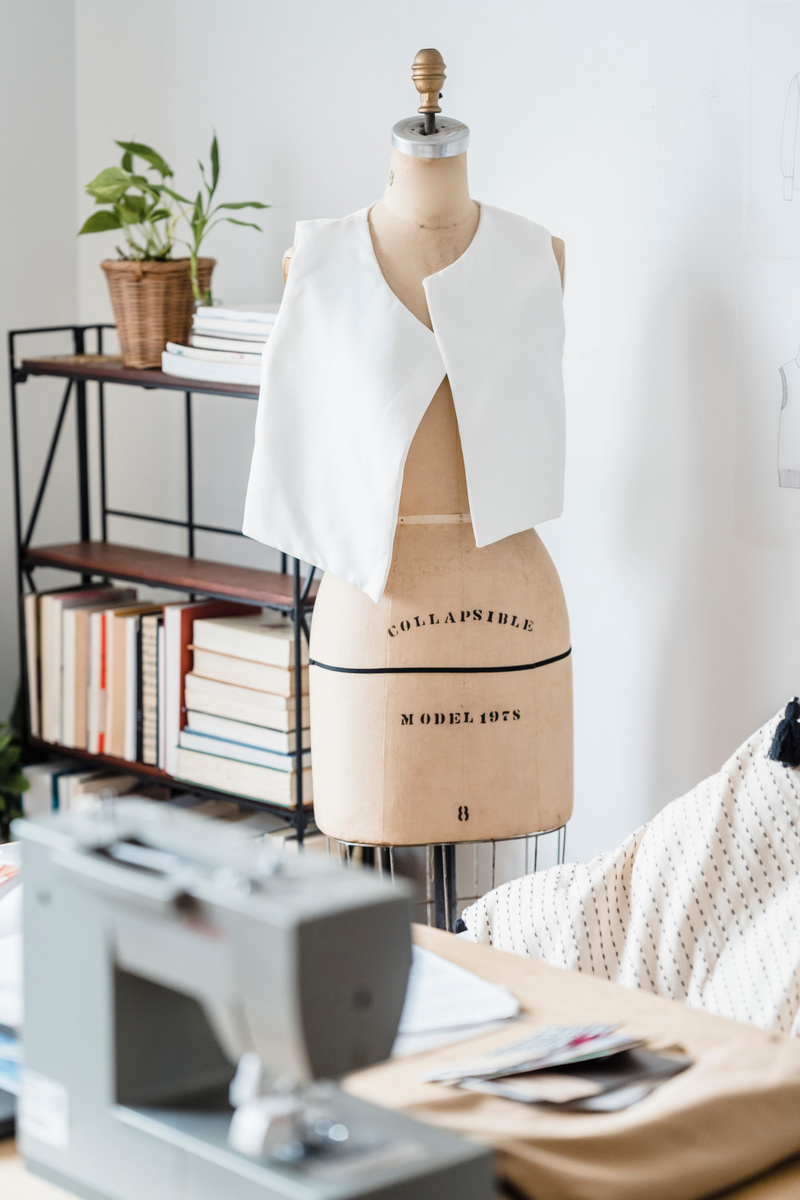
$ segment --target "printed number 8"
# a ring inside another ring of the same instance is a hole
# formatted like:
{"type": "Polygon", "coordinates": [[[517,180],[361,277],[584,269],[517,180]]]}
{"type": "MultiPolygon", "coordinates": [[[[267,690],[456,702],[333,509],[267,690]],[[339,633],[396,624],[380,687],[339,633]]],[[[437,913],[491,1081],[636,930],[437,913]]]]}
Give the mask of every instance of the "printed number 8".
{"type": "Polygon", "coordinates": [[[469,821],[469,811],[467,805],[461,805],[458,809],[458,817],[459,821],[469,821]]]}

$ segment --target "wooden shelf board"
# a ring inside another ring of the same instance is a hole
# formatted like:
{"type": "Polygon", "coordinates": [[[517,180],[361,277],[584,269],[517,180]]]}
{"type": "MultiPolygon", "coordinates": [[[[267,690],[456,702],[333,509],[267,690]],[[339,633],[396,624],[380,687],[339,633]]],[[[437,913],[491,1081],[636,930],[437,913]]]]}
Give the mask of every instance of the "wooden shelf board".
{"type": "Polygon", "coordinates": [[[137,369],[124,367],[120,358],[114,356],[85,354],[81,355],[62,355],[35,357],[22,359],[19,370],[29,375],[47,375],[76,380],[141,386],[147,388],[152,388],[234,396],[245,398],[258,398],[259,386],[230,383],[219,383],[203,380],[188,379],[167,374],[159,369],[137,369]]]}
{"type": "MultiPolygon", "coordinates": [[[[285,818],[289,825],[296,809],[246,796],[221,791],[176,778],[154,766],[138,762],[134,762],[103,754],[94,754],[84,749],[68,747],[31,737],[30,745],[46,752],[85,761],[88,766],[98,769],[108,768],[131,774],[139,775],[153,783],[160,783],[211,798],[235,803],[255,811],[266,811],[285,818]]],[[[308,814],[313,812],[313,803],[307,802],[302,806],[308,814]]]]}
{"type": "MultiPolygon", "coordinates": [[[[293,580],[292,575],[170,554],[105,542],[78,542],[31,548],[25,552],[24,561],[25,566],[50,566],[85,574],[89,573],[126,581],[142,583],[256,605],[293,606],[293,580]]],[[[318,581],[314,581],[307,602],[308,607],[314,604],[318,581]]]]}

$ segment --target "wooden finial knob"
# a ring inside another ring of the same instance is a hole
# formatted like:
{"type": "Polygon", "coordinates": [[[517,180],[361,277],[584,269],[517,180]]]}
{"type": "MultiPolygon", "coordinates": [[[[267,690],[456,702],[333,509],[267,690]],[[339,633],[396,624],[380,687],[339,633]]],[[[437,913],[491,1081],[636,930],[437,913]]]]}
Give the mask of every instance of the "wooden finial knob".
{"type": "Polygon", "coordinates": [[[416,54],[412,67],[412,79],[420,95],[421,103],[417,111],[424,114],[434,114],[442,112],[438,101],[445,79],[445,64],[441,53],[435,49],[422,49],[416,54]]]}

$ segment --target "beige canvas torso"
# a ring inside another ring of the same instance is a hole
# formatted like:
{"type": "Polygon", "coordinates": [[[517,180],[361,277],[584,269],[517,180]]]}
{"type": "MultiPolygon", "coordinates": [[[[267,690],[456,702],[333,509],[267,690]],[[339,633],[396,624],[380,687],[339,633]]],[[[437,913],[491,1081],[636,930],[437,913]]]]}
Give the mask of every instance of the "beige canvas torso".
{"type": "MultiPolygon", "coordinates": [[[[413,440],[406,460],[392,563],[384,595],[377,605],[357,588],[327,574],[321,583],[312,625],[310,671],[313,788],[316,822],[327,835],[352,844],[400,845],[500,839],[560,826],[572,810],[572,692],[568,618],[558,574],[534,529],[477,550],[469,517],[468,493],[456,415],[447,378],[435,393],[413,440]],[[492,670],[527,666],[553,658],[559,661],[536,669],[492,670]]],[[[469,245],[479,219],[477,205],[459,227],[430,231],[398,222],[376,205],[369,216],[376,256],[389,286],[417,319],[431,327],[421,279],[455,261],[469,245]]]]}

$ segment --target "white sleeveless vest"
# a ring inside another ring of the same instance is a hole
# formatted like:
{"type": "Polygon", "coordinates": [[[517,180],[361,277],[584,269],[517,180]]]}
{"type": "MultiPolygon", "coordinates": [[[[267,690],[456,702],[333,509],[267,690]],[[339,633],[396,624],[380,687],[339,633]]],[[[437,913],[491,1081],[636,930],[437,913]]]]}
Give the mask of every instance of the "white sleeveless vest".
{"type": "Polygon", "coordinates": [[[444,376],[448,375],[459,427],[476,546],[482,547],[555,517],[562,512],[565,426],[561,362],[564,336],[561,282],[549,232],[525,218],[482,204],[478,228],[468,248],[455,263],[423,280],[433,331],[416,319],[388,287],[374,252],[366,208],[348,217],[301,222],[297,224],[294,255],[281,307],[265,351],[243,530],[248,536],[315,565],[380,600],[390,567],[406,456],[418,426],[444,376]]]}

